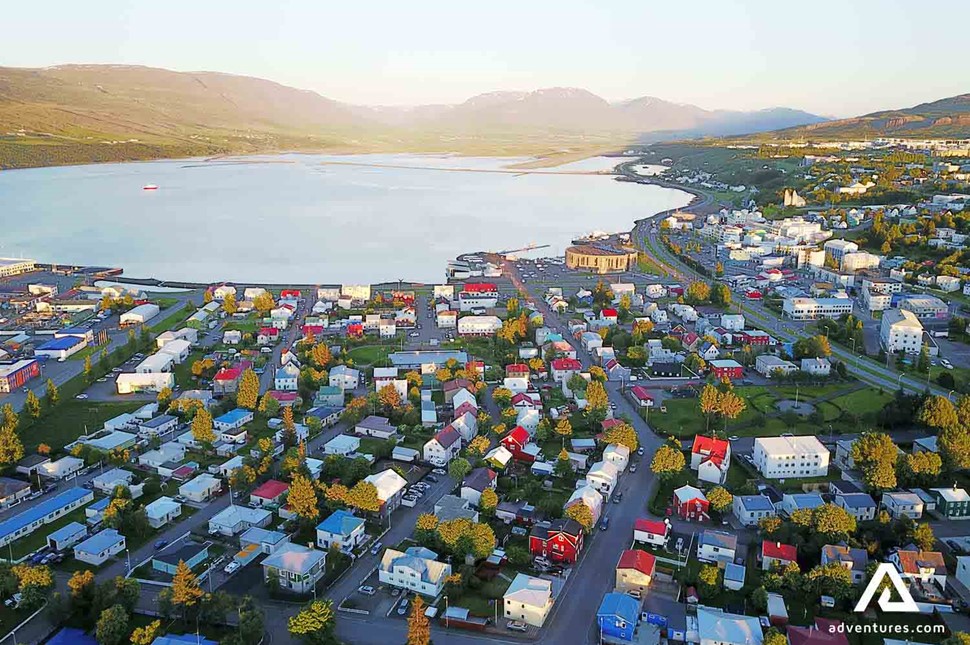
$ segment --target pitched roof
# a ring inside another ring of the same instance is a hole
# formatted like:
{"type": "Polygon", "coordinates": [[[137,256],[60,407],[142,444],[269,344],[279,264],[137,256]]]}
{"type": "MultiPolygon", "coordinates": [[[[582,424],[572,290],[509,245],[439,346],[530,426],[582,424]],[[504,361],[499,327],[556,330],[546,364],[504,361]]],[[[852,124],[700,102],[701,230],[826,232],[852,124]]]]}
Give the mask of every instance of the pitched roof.
{"type": "Polygon", "coordinates": [[[365,523],[365,519],[354,516],[353,513],[343,509],[339,509],[324,520],[316,527],[318,531],[323,531],[334,535],[349,536],[360,526],[365,523]]]}
{"type": "Polygon", "coordinates": [[[300,574],[308,573],[313,566],[325,560],[326,555],[324,551],[308,548],[298,544],[289,543],[282,546],[262,562],[263,567],[270,567],[289,572],[300,574]]]}
{"type": "Polygon", "coordinates": [[[786,628],[790,645],[848,645],[848,640],[845,632],[831,628],[839,626],[842,622],[834,619],[815,618],[815,626],[807,627],[790,625],[786,628]]]}
{"type": "Polygon", "coordinates": [[[762,543],[762,556],[768,558],[790,561],[796,561],[797,557],[797,548],[792,545],[783,544],[779,542],[773,542],[765,539],[762,543]]]}
{"type": "Polygon", "coordinates": [[[828,561],[849,562],[853,570],[864,571],[868,563],[868,553],[863,549],[857,548],[853,548],[843,545],[824,545],[822,551],[823,558],[828,561]]]}
{"type": "Polygon", "coordinates": [[[552,586],[551,581],[532,577],[522,573],[518,573],[504,594],[503,599],[511,599],[519,603],[537,607],[544,607],[550,600],[552,596],[552,586]]]}
{"type": "Polygon", "coordinates": [[[289,487],[286,483],[276,480],[271,479],[264,483],[252,492],[250,496],[258,497],[264,499],[274,499],[288,491],[289,487]]]}
{"type": "Polygon", "coordinates": [[[652,401],[653,397],[645,387],[637,385],[630,388],[630,391],[633,396],[639,400],[648,400],[652,401]]]}
{"type": "Polygon", "coordinates": [[[941,570],[945,574],[946,566],[941,552],[929,551],[920,551],[898,550],[897,555],[903,573],[912,574],[919,574],[921,569],[941,570]]]}
{"type": "Polygon", "coordinates": [[[472,470],[464,479],[462,485],[464,487],[468,487],[481,492],[490,487],[491,483],[495,481],[497,474],[491,469],[483,467],[479,467],[472,470]]]}
{"type": "Polygon", "coordinates": [[[703,456],[708,460],[719,466],[723,464],[726,456],[731,447],[727,440],[722,440],[712,437],[697,435],[694,439],[692,450],[692,454],[699,454],[703,456]]]}
{"type": "Polygon", "coordinates": [[[534,525],[529,535],[543,540],[547,540],[560,534],[576,538],[582,533],[582,526],[575,520],[568,518],[562,518],[553,520],[547,523],[538,524],[534,525]]]}
{"type": "Polygon", "coordinates": [[[654,520],[643,518],[636,519],[634,527],[635,531],[642,531],[657,535],[663,535],[667,533],[668,529],[668,525],[663,520],[654,520]]]}
{"type": "Polygon", "coordinates": [[[502,440],[504,442],[509,440],[524,446],[530,440],[530,436],[527,430],[519,425],[512,429],[502,440]]]}
{"type": "Polygon", "coordinates": [[[460,435],[455,428],[449,425],[435,434],[434,439],[436,442],[444,448],[450,448],[455,442],[460,441],[460,435]]]}
{"type": "Polygon", "coordinates": [[[699,540],[700,545],[707,545],[730,549],[737,549],[738,536],[734,534],[722,531],[710,530],[706,530],[701,533],[699,540]]]}
{"type": "Polygon", "coordinates": [[[674,495],[678,501],[682,503],[697,499],[708,501],[702,490],[689,485],[684,485],[674,491],[674,495]]]}
{"type": "Polygon", "coordinates": [[[619,569],[634,569],[651,577],[654,573],[656,561],[655,556],[645,551],[637,549],[629,549],[622,552],[616,568],[619,569]]]}
{"type": "Polygon", "coordinates": [[[565,357],[561,357],[553,360],[551,364],[552,369],[557,371],[578,370],[583,369],[580,361],[576,359],[565,357]]]}
{"type": "Polygon", "coordinates": [[[414,551],[410,549],[406,552],[386,548],[380,564],[380,570],[391,572],[397,566],[407,567],[418,573],[422,581],[435,584],[451,572],[450,565],[422,555],[420,551],[414,551]]]}

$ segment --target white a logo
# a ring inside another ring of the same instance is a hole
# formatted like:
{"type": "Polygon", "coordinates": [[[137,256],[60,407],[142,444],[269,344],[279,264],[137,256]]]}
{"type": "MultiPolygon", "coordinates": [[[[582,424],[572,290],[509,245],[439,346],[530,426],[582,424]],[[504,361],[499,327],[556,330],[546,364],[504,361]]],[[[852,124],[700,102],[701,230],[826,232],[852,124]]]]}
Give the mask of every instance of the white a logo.
{"type": "Polygon", "coordinates": [[[880,563],[855,608],[855,612],[865,612],[884,578],[888,577],[891,584],[900,596],[901,600],[897,601],[890,600],[890,591],[888,587],[883,590],[877,602],[880,609],[884,612],[900,612],[919,613],[919,609],[894,565],[887,563],[880,563]]]}

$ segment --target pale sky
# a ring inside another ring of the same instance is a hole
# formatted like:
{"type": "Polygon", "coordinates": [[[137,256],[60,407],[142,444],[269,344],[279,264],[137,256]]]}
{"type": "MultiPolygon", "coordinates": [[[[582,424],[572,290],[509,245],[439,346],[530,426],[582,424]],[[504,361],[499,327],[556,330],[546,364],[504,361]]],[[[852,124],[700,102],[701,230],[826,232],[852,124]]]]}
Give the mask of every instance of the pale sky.
{"type": "Polygon", "coordinates": [[[166,0],[162,2],[110,0],[35,0],[4,3],[0,66],[37,67],[68,63],[140,64],[184,71],[218,71],[267,78],[345,102],[378,105],[405,105],[460,102],[482,92],[563,86],[582,87],[611,100],[649,95],[712,109],[754,109],[784,105],[830,116],[849,116],[877,110],[903,107],[970,91],[970,78],[960,60],[970,18],[970,3],[965,0],[815,0],[806,3],[781,0],[621,0],[590,2],[575,0],[490,0],[486,2],[401,0],[166,0]]]}

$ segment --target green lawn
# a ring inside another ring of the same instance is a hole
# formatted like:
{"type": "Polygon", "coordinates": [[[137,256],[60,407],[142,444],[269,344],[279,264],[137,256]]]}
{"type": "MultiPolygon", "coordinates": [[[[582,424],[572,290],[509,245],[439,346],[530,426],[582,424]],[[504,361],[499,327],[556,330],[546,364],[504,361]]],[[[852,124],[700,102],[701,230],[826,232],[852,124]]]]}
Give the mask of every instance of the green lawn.
{"type": "Polygon", "coordinates": [[[64,400],[36,422],[28,431],[21,433],[26,452],[33,452],[40,443],[46,443],[55,451],[61,449],[64,445],[73,441],[86,432],[91,434],[102,429],[104,422],[123,413],[130,412],[142,406],[143,402],[120,403],[81,401],[72,398],[64,400]]]}
{"type": "Polygon", "coordinates": [[[357,365],[372,365],[386,361],[388,354],[396,350],[393,346],[371,345],[367,345],[354,348],[348,352],[348,357],[357,365]]]}
{"type": "Polygon", "coordinates": [[[483,617],[495,617],[495,607],[492,603],[502,598],[512,582],[496,575],[491,581],[485,582],[477,589],[473,589],[469,586],[458,598],[450,598],[450,603],[455,606],[459,606],[468,609],[471,614],[483,617]]]}
{"type": "Polygon", "coordinates": [[[103,346],[95,345],[88,345],[88,346],[72,355],[67,360],[83,361],[87,357],[91,357],[92,363],[96,362],[99,354],[103,346]]]}
{"type": "Polygon", "coordinates": [[[892,400],[893,396],[891,393],[882,392],[875,388],[866,388],[855,392],[832,399],[832,403],[837,406],[845,412],[849,412],[859,416],[867,414],[873,414],[878,412],[887,404],[892,400]]]}

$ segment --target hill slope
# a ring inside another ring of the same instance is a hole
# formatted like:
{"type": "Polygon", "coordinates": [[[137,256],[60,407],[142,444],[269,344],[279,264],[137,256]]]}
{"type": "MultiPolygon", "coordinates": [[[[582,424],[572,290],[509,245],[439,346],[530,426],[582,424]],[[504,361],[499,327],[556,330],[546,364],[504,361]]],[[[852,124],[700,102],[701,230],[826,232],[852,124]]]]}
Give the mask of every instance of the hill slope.
{"type": "Polygon", "coordinates": [[[495,92],[476,96],[460,104],[405,108],[353,106],[267,80],[212,72],[176,72],[156,68],[114,65],[67,65],[41,69],[0,68],[0,168],[288,150],[349,152],[396,151],[534,155],[555,154],[564,155],[615,149],[642,139],[646,132],[662,138],[715,134],[738,134],[816,122],[822,118],[794,110],[747,112],[710,111],[646,96],[614,104],[578,88],[551,88],[528,92],[495,92]]]}
{"type": "Polygon", "coordinates": [[[772,137],[786,139],[819,139],[832,138],[836,139],[857,138],[892,137],[970,138],[970,94],[963,94],[903,109],[876,112],[858,117],[830,121],[768,133],[772,137]]]}

